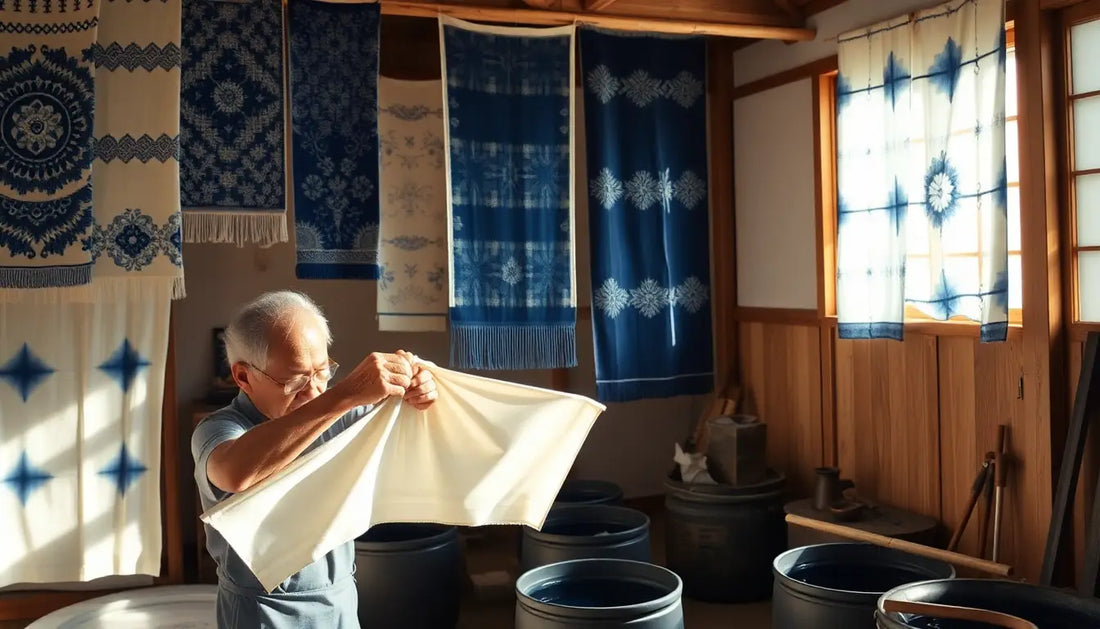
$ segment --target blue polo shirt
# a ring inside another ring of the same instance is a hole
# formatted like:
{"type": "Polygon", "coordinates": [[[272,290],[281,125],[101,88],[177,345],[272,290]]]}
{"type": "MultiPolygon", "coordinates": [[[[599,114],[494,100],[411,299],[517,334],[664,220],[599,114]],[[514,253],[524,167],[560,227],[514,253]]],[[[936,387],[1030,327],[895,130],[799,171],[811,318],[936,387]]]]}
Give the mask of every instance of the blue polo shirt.
{"type": "MultiPolygon", "coordinates": [[[[219,585],[218,618],[219,627],[358,627],[354,576],[354,541],[343,544],[284,581],[270,593],[266,592],[250,570],[216,530],[204,523],[207,549],[217,564],[219,585]]],[[[207,477],[207,465],[211,454],[218,445],[237,438],[267,419],[258,410],[245,393],[241,392],[231,404],[207,416],[196,427],[191,438],[191,449],[195,464],[195,480],[204,512],[232,495],[214,486],[207,477]]],[[[330,440],[369,412],[370,406],[355,408],[333,423],[303,454],[330,440]]]]}

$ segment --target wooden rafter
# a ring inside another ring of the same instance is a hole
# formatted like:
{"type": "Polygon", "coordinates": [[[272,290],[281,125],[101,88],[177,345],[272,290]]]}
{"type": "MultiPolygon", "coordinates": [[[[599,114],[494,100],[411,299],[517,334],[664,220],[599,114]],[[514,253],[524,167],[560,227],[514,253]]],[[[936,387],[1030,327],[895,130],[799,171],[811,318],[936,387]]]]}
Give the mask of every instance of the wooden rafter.
{"type": "Polygon", "coordinates": [[[383,14],[419,17],[433,17],[442,14],[465,20],[511,24],[550,25],[562,25],[578,23],[617,29],[678,34],[691,34],[791,41],[806,41],[815,38],[815,30],[806,28],[755,24],[734,23],[605,14],[580,11],[560,11],[529,9],[518,9],[409,0],[380,0],[383,14]]]}
{"type": "Polygon", "coordinates": [[[607,8],[613,4],[616,0],[584,0],[584,7],[586,11],[599,11],[607,8]]]}
{"type": "Polygon", "coordinates": [[[801,8],[797,6],[790,0],[773,0],[773,3],[782,11],[792,18],[799,21],[804,20],[805,17],[801,8]]]}

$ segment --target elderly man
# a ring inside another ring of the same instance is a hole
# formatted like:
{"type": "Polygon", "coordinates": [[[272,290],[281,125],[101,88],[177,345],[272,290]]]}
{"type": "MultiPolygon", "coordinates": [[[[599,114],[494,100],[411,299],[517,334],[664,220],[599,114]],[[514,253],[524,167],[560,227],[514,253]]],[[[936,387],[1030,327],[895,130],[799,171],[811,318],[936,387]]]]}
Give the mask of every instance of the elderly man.
{"type": "MultiPolygon", "coordinates": [[[[226,329],[225,341],[228,361],[240,393],[230,405],[213,413],[196,426],[191,443],[195,465],[195,478],[204,510],[276,473],[302,454],[332,438],[369,412],[372,406],[391,396],[399,396],[421,410],[433,404],[437,394],[430,372],[413,364],[412,355],[402,350],[392,354],[372,353],[331,389],[327,386],[338,365],[327,356],[331,338],[325,317],[313,301],[299,293],[286,291],[266,294],[245,306],[226,329]]],[[[217,531],[206,525],[207,549],[218,564],[217,626],[237,629],[298,627],[339,628],[358,627],[353,542],[348,542],[285,580],[271,594],[266,592],[243,562],[217,531]]]]}

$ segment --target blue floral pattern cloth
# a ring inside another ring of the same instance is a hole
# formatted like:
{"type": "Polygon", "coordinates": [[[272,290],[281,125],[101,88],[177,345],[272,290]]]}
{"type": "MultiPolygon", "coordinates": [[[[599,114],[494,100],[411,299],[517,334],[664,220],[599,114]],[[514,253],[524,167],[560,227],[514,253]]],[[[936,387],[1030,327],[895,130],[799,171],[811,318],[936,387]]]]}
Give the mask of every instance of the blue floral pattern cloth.
{"type": "Polygon", "coordinates": [[[338,4],[308,0],[299,0],[287,6],[290,52],[295,231],[297,257],[296,276],[303,279],[376,279],[379,230],[377,100],[378,46],[380,11],[378,3],[358,4],[338,4]]]}

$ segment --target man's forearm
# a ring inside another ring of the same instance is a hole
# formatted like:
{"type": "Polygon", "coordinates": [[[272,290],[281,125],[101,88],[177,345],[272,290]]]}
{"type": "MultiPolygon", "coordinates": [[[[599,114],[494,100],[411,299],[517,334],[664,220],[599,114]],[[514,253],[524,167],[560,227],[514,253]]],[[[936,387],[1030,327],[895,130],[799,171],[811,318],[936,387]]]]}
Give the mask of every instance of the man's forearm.
{"type": "Polygon", "coordinates": [[[343,415],[356,406],[335,387],[288,414],[274,421],[265,421],[249,430],[240,437],[217,448],[212,454],[208,469],[211,481],[224,490],[234,493],[246,490],[289,464],[343,415]]]}

